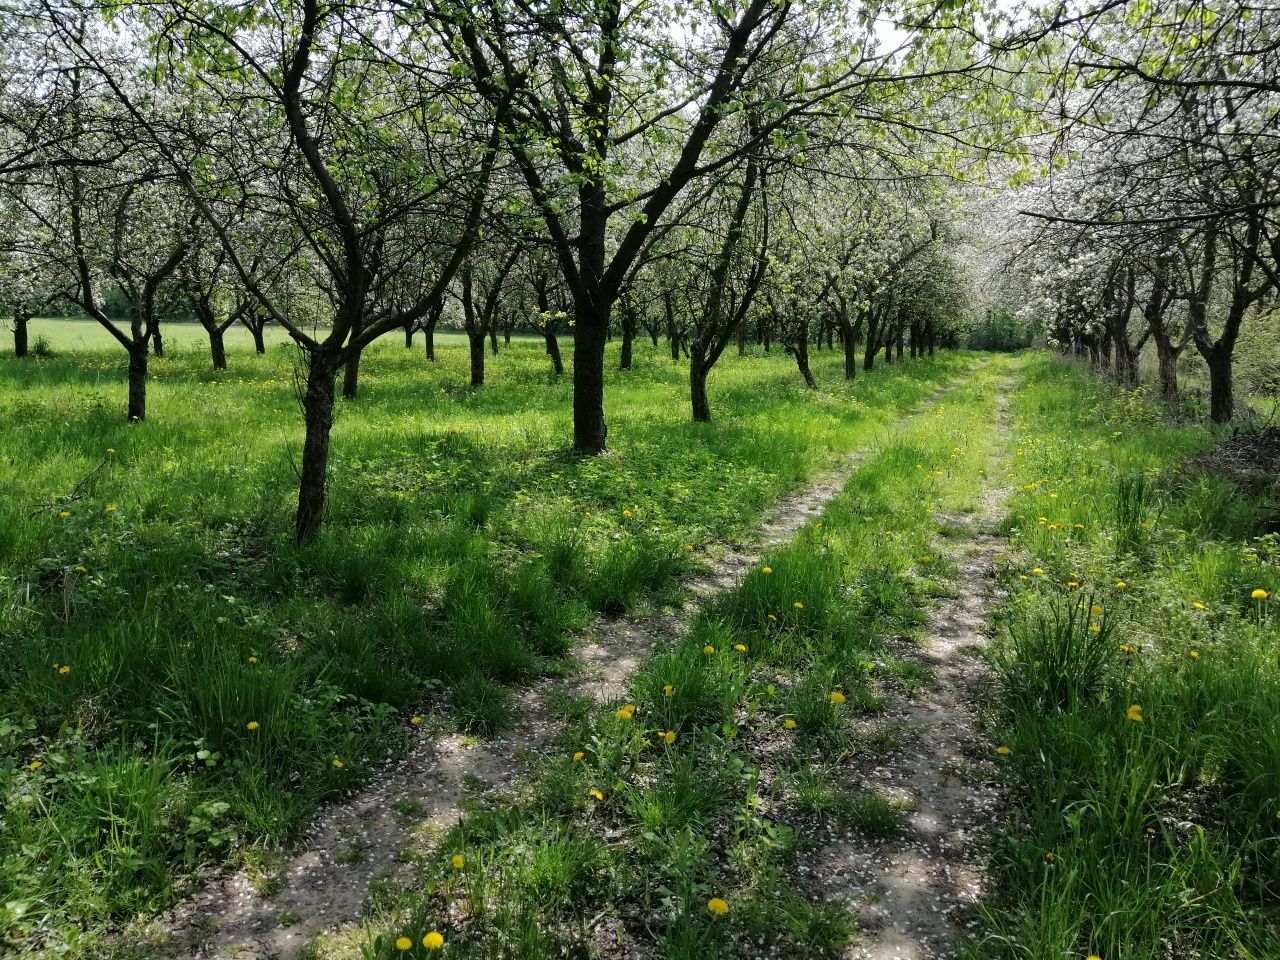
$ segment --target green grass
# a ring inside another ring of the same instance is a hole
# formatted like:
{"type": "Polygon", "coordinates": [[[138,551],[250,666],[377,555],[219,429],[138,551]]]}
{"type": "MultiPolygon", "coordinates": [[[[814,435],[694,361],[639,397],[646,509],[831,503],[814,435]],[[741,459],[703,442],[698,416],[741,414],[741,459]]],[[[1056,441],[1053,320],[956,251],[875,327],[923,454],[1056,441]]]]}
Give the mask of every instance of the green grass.
{"type": "MultiPolygon", "coordinates": [[[[417,945],[428,930],[442,933],[453,956],[588,957],[603,930],[622,952],[694,960],[767,955],[794,958],[839,957],[854,934],[853,919],[843,906],[812,898],[800,867],[813,850],[813,828],[854,830],[871,838],[893,837],[902,827],[903,804],[877,793],[849,789],[851,756],[882,745],[857,743],[853,719],[880,708],[884,686],[900,682],[888,639],[914,635],[922,621],[923,593],[936,593],[945,574],[930,547],[940,530],[933,512],[972,509],[993,453],[996,389],[1023,361],[1002,358],[976,370],[926,414],[895,431],[860,467],[819,518],[805,526],[793,542],[774,548],[741,584],[702,606],[685,637],[649,657],[632,680],[628,701],[603,705],[565,729],[553,754],[516,796],[471,812],[445,838],[401,897],[365,924],[364,957],[392,958],[399,936],[416,944],[408,956],[430,955],[417,945]],[[708,909],[712,897],[729,904],[724,916],[708,909]],[[460,873],[449,861],[456,853],[468,864],[460,873]]],[[[340,948],[316,947],[316,956],[347,956],[340,948]]]]}
{"type": "MultiPolygon", "coordinates": [[[[708,546],[751,530],[766,505],[849,450],[877,439],[912,406],[973,363],[959,354],[877,371],[851,386],[838,379],[839,357],[819,356],[820,392],[806,391],[786,356],[726,358],[711,378],[716,424],[688,422],[683,368],[638,344],[636,370],[609,375],[610,454],[589,460],[570,455],[570,381],[553,378],[537,346],[520,341],[492,362],[486,388],[468,389],[465,351],[446,343],[436,366],[392,343],[369,351],[358,400],[341,404],[334,436],[328,525],[316,543],[295,548],[289,535],[301,433],[291,348],[236,354],[227,373],[212,372],[201,347],[173,340],[169,358],[153,361],[148,422],[125,425],[122,351],[65,353],[53,360],[0,361],[0,767],[0,930],[8,947],[90,954],[102,931],[168,902],[186,876],[254,844],[287,843],[317,805],[344,792],[415,733],[410,714],[440,712],[453,725],[486,733],[507,722],[510,688],[554,668],[593,610],[632,609],[656,602],[708,546]]],[[[809,587],[805,612],[782,609],[785,635],[812,646],[835,630],[862,630],[823,580],[809,587]]],[[[681,707],[690,716],[736,722],[718,684],[751,678],[725,654],[705,692],[681,707]]],[[[874,609],[896,617],[903,606],[886,566],[864,587],[874,609]]],[[[866,686],[860,659],[831,655],[821,667],[853,694],[866,686]]],[[[758,623],[743,635],[780,666],[792,656],[758,623]]],[[[699,631],[739,630],[751,607],[729,605],[699,631]]],[[[693,837],[664,837],[671,857],[701,857],[693,837]]],[[[741,791],[750,780],[726,756],[715,774],[741,791]]],[[[605,761],[625,770],[629,752],[605,736],[605,761]]],[[[759,823],[748,831],[755,845],[783,842],[759,823]]],[[[779,922],[825,924],[794,905],[779,922]]],[[[696,943],[683,926],[668,933],[672,943],[696,943]]],[[[691,657],[691,677],[709,668],[691,657]]],[[[822,576],[846,575],[830,563],[822,576]]]]}
{"type": "Polygon", "coordinates": [[[1012,750],[1002,761],[1017,800],[994,853],[998,889],[981,911],[983,934],[967,957],[1019,960],[1097,955],[1107,959],[1280,957],[1280,718],[1280,610],[1250,593],[1280,588],[1280,546],[1274,532],[1280,501],[1276,483],[1242,491],[1218,476],[1180,467],[1185,457],[1213,444],[1210,429],[1169,424],[1142,397],[1110,387],[1083,369],[1045,359],[1037,361],[1013,405],[1016,443],[1010,466],[1019,488],[1007,527],[1026,556],[1026,567],[1010,574],[1013,593],[1001,616],[1005,630],[991,657],[1003,686],[995,733],[1012,750]]]}

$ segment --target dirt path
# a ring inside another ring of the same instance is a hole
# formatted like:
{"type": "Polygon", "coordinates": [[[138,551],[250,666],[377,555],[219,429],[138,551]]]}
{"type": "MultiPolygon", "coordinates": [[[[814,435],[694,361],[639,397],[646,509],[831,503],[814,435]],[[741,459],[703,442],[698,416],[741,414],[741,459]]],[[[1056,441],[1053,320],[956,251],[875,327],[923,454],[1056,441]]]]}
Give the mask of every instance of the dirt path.
{"type": "MultiPolygon", "coordinates": [[[[289,960],[298,956],[319,933],[360,920],[372,885],[405,874],[413,854],[429,847],[432,839],[459,819],[466,794],[510,790],[529,769],[530,762],[553,737],[560,724],[548,707],[549,696],[558,690],[604,702],[624,697],[628,681],[656,645],[677,638],[706,598],[734,587],[767,550],[790,539],[842,489],[850,474],[880,446],[876,441],[850,455],[812,485],[779,501],[768,513],[758,536],[748,545],[732,544],[715,564],[680,584],[690,597],[680,608],[649,617],[597,617],[574,655],[581,669],[569,680],[544,680],[519,693],[516,714],[521,721],[505,734],[483,741],[439,729],[411,728],[406,756],[372,776],[370,784],[346,801],[323,810],[305,834],[298,849],[274,872],[268,889],[245,872],[220,877],[158,920],[165,943],[154,945],[160,955],[235,960],[289,960]]],[[[894,428],[921,417],[950,387],[936,390],[894,428]]]]}
{"type": "MultiPolygon", "coordinates": [[[[999,486],[986,491],[973,514],[941,517],[952,535],[938,540],[935,552],[954,563],[956,599],[943,599],[930,611],[926,646],[904,646],[898,656],[924,664],[932,670],[934,684],[912,696],[893,693],[885,714],[875,722],[901,734],[901,746],[861,771],[859,787],[900,798],[910,811],[901,837],[884,841],[850,838],[829,843],[814,861],[813,872],[826,898],[844,902],[857,917],[861,933],[846,955],[853,960],[938,960],[955,957],[967,909],[983,895],[984,880],[977,836],[998,819],[1001,801],[991,782],[992,745],[978,732],[974,708],[986,695],[989,673],[976,651],[984,642],[989,615],[999,598],[994,565],[1008,544],[993,532],[1010,491],[999,486]]],[[[1007,398],[1001,395],[997,410],[997,454],[1008,444],[1007,398]]]]}

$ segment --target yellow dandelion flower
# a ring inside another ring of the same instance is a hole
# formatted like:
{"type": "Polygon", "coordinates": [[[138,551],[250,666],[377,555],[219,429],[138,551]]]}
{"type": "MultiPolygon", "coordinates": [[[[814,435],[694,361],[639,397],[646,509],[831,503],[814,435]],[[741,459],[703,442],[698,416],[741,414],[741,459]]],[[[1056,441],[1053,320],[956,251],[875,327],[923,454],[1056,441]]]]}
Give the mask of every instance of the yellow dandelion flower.
{"type": "Polygon", "coordinates": [[[585,756],[584,752],[580,751],[575,751],[572,755],[572,762],[579,762],[583,760],[585,756]]]}
{"type": "Polygon", "coordinates": [[[766,615],[768,620],[776,622],[777,621],[777,617],[774,613],[770,613],[766,615]]]}
{"type": "Polygon", "coordinates": [[[842,704],[846,702],[846,697],[841,691],[837,690],[830,693],[830,699],[833,704],[842,704]]]}
{"type": "Polygon", "coordinates": [[[717,916],[723,916],[729,912],[729,905],[723,898],[714,897],[707,900],[707,909],[713,914],[717,916]]]}
{"type": "Polygon", "coordinates": [[[422,943],[425,948],[429,950],[438,950],[444,947],[445,941],[443,935],[436,931],[429,931],[423,938],[422,943]]]}
{"type": "Polygon", "coordinates": [[[1045,852],[1044,857],[1044,861],[1051,863],[1055,861],[1056,857],[1054,853],[1050,851],[1051,852],[1045,852]]]}
{"type": "Polygon", "coordinates": [[[1097,604],[1093,604],[1090,609],[1091,616],[1101,616],[1103,612],[1103,607],[1097,604]]]}
{"type": "Polygon", "coordinates": [[[1138,652],[1136,647],[1129,644],[1120,644],[1119,649],[1122,653],[1131,654],[1135,654],[1138,652]]]}
{"type": "Polygon", "coordinates": [[[466,863],[465,859],[462,855],[456,854],[451,857],[451,865],[456,870],[460,870],[464,868],[466,863]]]}
{"type": "Polygon", "coordinates": [[[1073,580],[1067,582],[1067,587],[1070,589],[1078,589],[1080,586],[1080,582],[1073,580]]]}
{"type": "Polygon", "coordinates": [[[410,938],[406,936],[401,936],[396,939],[395,944],[396,949],[403,952],[410,950],[412,946],[412,942],[410,938]]]}
{"type": "Polygon", "coordinates": [[[625,707],[624,707],[617,710],[615,714],[617,718],[625,721],[629,721],[633,719],[633,711],[625,707]]]}
{"type": "Polygon", "coordinates": [[[254,664],[258,663],[258,657],[255,655],[249,655],[247,658],[247,663],[254,664]]]}
{"type": "Polygon", "coordinates": [[[1101,956],[1095,954],[1091,954],[1084,959],[1086,960],[1102,960],[1101,956]]]}
{"type": "Polygon", "coordinates": [[[673,695],[675,687],[671,684],[666,684],[663,688],[664,696],[669,697],[673,695]]]}
{"type": "Polygon", "coordinates": [[[667,745],[671,745],[675,742],[677,735],[674,730],[669,730],[665,731],[659,732],[659,736],[667,745]]]}
{"type": "Polygon", "coordinates": [[[105,507],[105,512],[109,513],[113,513],[117,512],[117,506],[113,504],[110,504],[105,507]]]}
{"type": "Polygon", "coordinates": [[[424,719],[421,715],[414,715],[409,718],[410,724],[416,726],[422,724],[424,719]]]}
{"type": "Polygon", "coordinates": [[[1139,704],[1134,704],[1129,706],[1126,713],[1127,717],[1130,721],[1139,723],[1143,722],[1143,709],[1139,704]]]}
{"type": "Polygon", "coordinates": [[[1004,756],[1011,754],[1011,748],[1002,744],[1001,746],[997,747],[995,752],[999,755],[1004,756]]]}
{"type": "Polygon", "coordinates": [[[1266,600],[1271,596],[1267,590],[1258,587],[1251,592],[1251,598],[1258,601],[1262,601],[1266,600]]]}
{"type": "Polygon", "coordinates": [[[246,729],[250,731],[257,731],[260,727],[260,722],[256,721],[249,721],[246,725],[246,729]]]}
{"type": "Polygon", "coordinates": [[[34,760],[27,764],[27,769],[34,771],[40,769],[44,764],[38,760],[34,760]]]}
{"type": "Polygon", "coordinates": [[[769,566],[765,566],[761,568],[761,573],[767,575],[773,573],[773,569],[769,566]]]}
{"type": "Polygon", "coordinates": [[[788,730],[792,730],[796,729],[798,725],[796,720],[792,718],[787,718],[784,722],[783,727],[788,730]]]}
{"type": "Polygon", "coordinates": [[[1019,576],[1019,580],[1024,582],[1029,580],[1028,576],[1024,574],[1020,575],[1019,576]]]}
{"type": "Polygon", "coordinates": [[[57,672],[61,675],[66,675],[70,673],[71,669],[69,665],[62,665],[57,668],[57,672]]]}
{"type": "Polygon", "coordinates": [[[115,449],[113,448],[107,448],[106,452],[108,455],[112,455],[116,453],[115,449]]]}
{"type": "Polygon", "coordinates": [[[65,510],[60,512],[59,516],[64,519],[71,517],[71,512],[65,510]]]}
{"type": "Polygon", "coordinates": [[[632,511],[629,509],[624,509],[622,512],[623,517],[627,517],[628,518],[632,516],[632,511]]]}
{"type": "Polygon", "coordinates": [[[1114,585],[1117,590],[1122,590],[1127,588],[1127,583],[1123,580],[1117,580],[1114,585]]]}
{"type": "Polygon", "coordinates": [[[1198,611],[1203,611],[1207,609],[1206,605],[1202,602],[1197,601],[1192,603],[1192,608],[1198,611]]]}
{"type": "Polygon", "coordinates": [[[1036,575],[1043,575],[1045,571],[1040,567],[1034,567],[1031,572],[1036,575]]]}
{"type": "Polygon", "coordinates": [[[332,766],[335,768],[340,769],[344,767],[344,762],[340,759],[335,757],[332,761],[332,766]]]}
{"type": "Polygon", "coordinates": [[[793,603],[793,608],[799,610],[804,609],[804,605],[801,601],[797,601],[793,603]]]}
{"type": "Polygon", "coordinates": [[[1101,632],[1101,626],[1098,624],[1090,624],[1088,628],[1088,632],[1093,634],[1097,634],[1101,632]]]}
{"type": "Polygon", "coordinates": [[[703,647],[703,654],[710,655],[716,653],[716,648],[712,645],[708,644],[703,647]]]}
{"type": "Polygon", "coordinates": [[[593,789],[589,791],[589,795],[593,798],[598,801],[603,801],[604,797],[603,793],[598,789],[593,788],[593,789]]]}
{"type": "Polygon", "coordinates": [[[747,645],[740,643],[736,643],[733,648],[736,652],[744,653],[747,652],[747,645]]]}
{"type": "Polygon", "coordinates": [[[1187,657],[1194,660],[1197,660],[1201,657],[1198,651],[1193,649],[1187,652],[1187,657]]]}
{"type": "Polygon", "coordinates": [[[86,566],[78,564],[73,569],[75,573],[80,574],[86,574],[88,571],[86,566]]]}

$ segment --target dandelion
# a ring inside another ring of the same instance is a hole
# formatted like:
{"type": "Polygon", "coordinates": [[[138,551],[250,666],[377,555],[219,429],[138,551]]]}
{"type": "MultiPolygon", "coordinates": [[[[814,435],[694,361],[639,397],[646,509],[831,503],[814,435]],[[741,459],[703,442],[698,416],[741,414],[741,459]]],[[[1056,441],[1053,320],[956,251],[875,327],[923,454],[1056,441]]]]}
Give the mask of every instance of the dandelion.
{"type": "Polygon", "coordinates": [[[674,690],[674,685],[670,684],[666,684],[663,688],[664,696],[669,697],[673,696],[674,690]]]}
{"type": "Polygon", "coordinates": [[[745,653],[748,649],[746,645],[741,643],[736,643],[733,648],[735,652],[745,653]]]}
{"type": "Polygon", "coordinates": [[[660,731],[658,735],[667,745],[671,745],[675,742],[677,735],[674,730],[669,730],[665,731],[660,731]]]}
{"type": "Polygon", "coordinates": [[[105,509],[105,512],[110,513],[117,513],[117,506],[113,504],[108,504],[105,509]]]}
{"type": "Polygon", "coordinates": [[[247,658],[247,663],[254,664],[258,663],[258,657],[255,655],[249,655],[247,658]]]}
{"type": "Polygon", "coordinates": [[[1128,707],[1126,714],[1128,719],[1133,722],[1139,723],[1143,722],[1143,708],[1137,704],[1133,704],[1128,707]]]}
{"type": "Polygon", "coordinates": [[[203,520],[192,520],[192,526],[197,528],[201,528],[205,525],[203,520]]]}
{"type": "Polygon", "coordinates": [[[107,448],[106,453],[109,455],[114,455],[116,452],[114,448],[107,448]]]}
{"type": "Polygon", "coordinates": [[[598,789],[593,788],[593,789],[589,791],[589,795],[593,798],[598,801],[603,801],[604,797],[603,793],[598,789]]]}
{"type": "Polygon", "coordinates": [[[617,710],[615,714],[617,718],[625,721],[629,721],[633,719],[634,707],[627,707],[625,706],[617,710]]]}
{"type": "Polygon", "coordinates": [[[246,729],[250,731],[257,731],[260,727],[260,722],[256,721],[249,721],[246,725],[246,729]]]}
{"type": "Polygon", "coordinates": [[[729,905],[723,898],[714,897],[707,900],[707,909],[713,914],[717,916],[723,916],[729,912],[729,905]]]}
{"type": "Polygon", "coordinates": [[[58,674],[62,675],[66,675],[70,673],[71,669],[69,665],[62,665],[57,668],[58,674]]]}
{"type": "Polygon", "coordinates": [[[797,601],[793,603],[793,608],[799,610],[804,609],[804,605],[801,601],[797,601]]]}
{"type": "Polygon", "coordinates": [[[1101,626],[1098,624],[1090,624],[1088,628],[1088,632],[1092,634],[1097,634],[1101,632],[1101,626]]]}
{"type": "Polygon", "coordinates": [[[1024,582],[1029,580],[1028,576],[1024,574],[1020,575],[1019,576],[1019,580],[1024,582]]]}
{"type": "Polygon", "coordinates": [[[846,697],[841,691],[837,690],[830,693],[830,698],[831,702],[838,705],[846,702],[846,697]]]}
{"type": "Polygon", "coordinates": [[[1251,593],[1251,599],[1258,601],[1264,601],[1266,600],[1271,596],[1267,590],[1260,588],[1256,588],[1251,593]]]}
{"type": "Polygon", "coordinates": [[[624,509],[622,512],[623,517],[628,518],[632,516],[632,511],[629,509],[624,509]]]}
{"type": "Polygon", "coordinates": [[[438,950],[443,948],[445,941],[443,935],[436,931],[429,931],[423,938],[422,945],[429,950],[438,950]]]}
{"type": "Polygon", "coordinates": [[[466,860],[462,855],[456,854],[451,857],[451,865],[456,870],[462,870],[465,866],[466,860]]]}
{"type": "Polygon", "coordinates": [[[1044,860],[1049,863],[1053,863],[1056,859],[1056,855],[1050,851],[1044,853],[1044,860]]]}
{"type": "Polygon", "coordinates": [[[1127,583],[1123,580],[1117,580],[1114,585],[1116,590],[1123,590],[1127,588],[1127,583]]]}
{"type": "Polygon", "coordinates": [[[415,715],[408,718],[411,725],[417,726],[422,724],[424,719],[421,715],[415,715]]]}
{"type": "Polygon", "coordinates": [[[410,950],[412,946],[412,942],[410,938],[406,936],[401,936],[396,939],[395,944],[396,949],[403,952],[410,950]]]}
{"type": "Polygon", "coordinates": [[[71,517],[71,512],[65,510],[60,512],[59,516],[64,519],[71,517]]]}
{"type": "Polygon", "coordinates": [[[1078,589],[1080,586],[1080,582],[1073,580],[1067,582],[1067,587],[1070,589],[1078,589]]]}
{"type": "Polygon", "coordinates": [[[34,771],[40,769],[43,765],[41,761],[37,760],[34,760],[27,764],[27,769],[34,771]]]}
{"type": "Polygon", "coordinates": [[[86,574],[88,571],[86,566],[79,564],[73,568],[75,573],[80,574],[86,574]]]}
{"type": "Polygon", "coordinates": [[[769,566],[765,566],[761,568],[761,573],[767,575],[773,573],[773,569],[769,566]]]}
{"type": "Polygon", "coordinates": [[[784,722],[783,727],[788,730],[792,730],[796,729],[798,725],[796,720],[792,718],[787,718],[784,722]]]}
{"type": "Polygon", "coordinates": [[[584,752],[580,751],[576,751],[572,754],[571,761],[574,762],[581,762],[585,756],[584,752]]]}
{"type": "Polygon", "coordinates": [[[340,759],[335,757],[332,761],[332,766],[337,769],[340,769],[344,767],[344,762],[340,759]]]}
{"type": "Polygon", "coordinates": [[[1135,646],[1128,644],[1121,644],[1118,649],[1123,653],[1132,655],[1137,654],[1138,650],[1135,646]]]}
{"type": "Polygon", "coordinates": [[[1002,746],[997,747],[995,751],[997,755],[1006,756],[1012,753],[1011,748],[1005,745],[1000,745],[1002,746]]]}
{"type": "Polygon", "coordinates": [[[706,655],[711,655],[715,653],[717,649],[712,645],[708,644],[703,647],[703,653],[706,655]]]}
{"type": "Polygon", "coordinates": [[[1198,660],[1200,657],[1199,651],[1192,649],[1187,652],[1187,657],[1193,660],[1198,660]]]}
{"type": "Polygon", "coordinates": [[[1090,609],[1090,615],[1096,617],[1102,615],[1103,611],[1103,607],[1097,604],[1093,604],[1090,609]]]}
{"type": "Polygon", "coordinates": [[[1102,960],[1101,956],[1095,954],[1091,954],[1084,960],[1102,960]]]}
{"type": "Polygon", "coordinates": [[[1031,572],[1036,575],[1043,575],[1045,571],[1040,567],[1034,567],[1031,572]]]}
{"type": "Polygon", "coordinates": [[[1206,605],[1202,602],[1197,601],[1192,603],[1192,609],[1199,611],[1203,611],[1207,609],[1206,605]]]}
{"type": "Polygon", "coordinates": [[[1145,828],[1145,832],[1147,836],[1151,837],[1155,836],[1156,832],[1154,827],[1149,826],[1145,828]]]}

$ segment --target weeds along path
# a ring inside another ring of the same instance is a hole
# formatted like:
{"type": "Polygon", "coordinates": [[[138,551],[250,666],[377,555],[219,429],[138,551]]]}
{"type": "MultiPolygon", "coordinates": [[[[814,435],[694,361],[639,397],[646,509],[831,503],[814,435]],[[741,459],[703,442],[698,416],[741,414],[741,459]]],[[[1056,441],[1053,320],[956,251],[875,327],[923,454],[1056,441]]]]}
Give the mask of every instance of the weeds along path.
{"type": "Polygon", "coordinates": [[[899,834],[883,840],[856,837],[827,844],[813,863],[813,873],[825,897],[845,902],[857,918],[861,934],[846,954],[857,960],[935,960],[958,957],[968,910],[983,894],[985,884],[979,840],[983,831],[997,820],[1001,802],[990,777],[993,747],[978,730],[975,708],[987,698],[989,672],[979,653],[991,613],[999,601],[995,567],[1007,544],[995,531],[1011,491],[997,466],[1008,452],[1010,433],[1006,381],[996,402],[984,479],[973,512],[933,515],[942,535],[934,537],[935,562],[947,572],[947,596],[928,611],[924,644],[903,644],[897,655],[927,668],[933,680],[913,695],[899,690],[888,693],[886,709],[874,724],[893,731],[901,744],[891,753],[872,758],[856,769],[862,788],[896,799],[906,812],[899,834]]]}
{"type": "MultiPolygon", "coordinates": [[[[518,692],[515,728],[484,741],[445,729],[437,720],[418,728],[405,756],[374,777],[371,783],[348,800],[322,812],[307,831],[299,850],[282,862],[221,877],[156,921],[143,935],[152,954],[222,960],[275,960],[301,956],[318,933],[359,921],[373,886],[404,876],[440,833],[460,819],[468,797],[511,791],[564,722],[553,706],[575,696],[602,703],[623,697],[629,680],[656,645],[679,638],[702,602],[735,586],[769,549],[789,540],[840,492],[851,473],[877,449],[876,442],[846,456],[838,466],[804,489],[781,499],[767,514],[758,536],[748,545],[729,544],[717,562],[678,585],[689,597],[680,608],[654,616],[597,617],[573,655],[580,668],[570,679],[547,679],[518,692]]],[[[897,432],[919,419],[954,385],[938,388],[893,427],[897,432]]]]}

